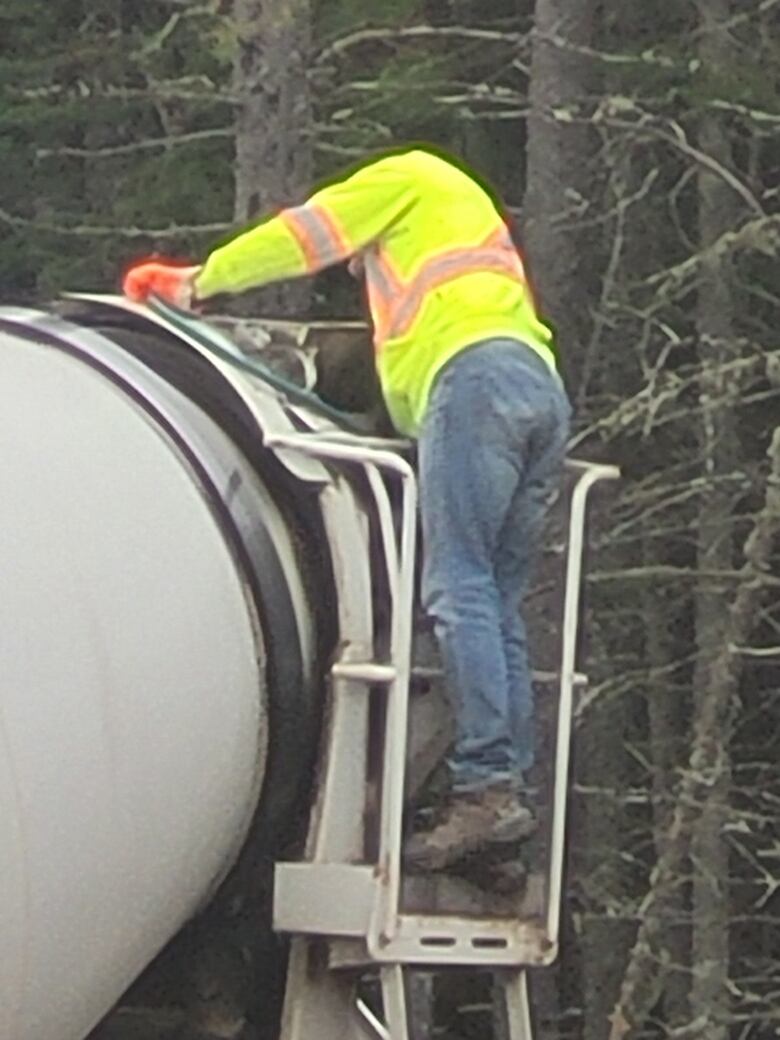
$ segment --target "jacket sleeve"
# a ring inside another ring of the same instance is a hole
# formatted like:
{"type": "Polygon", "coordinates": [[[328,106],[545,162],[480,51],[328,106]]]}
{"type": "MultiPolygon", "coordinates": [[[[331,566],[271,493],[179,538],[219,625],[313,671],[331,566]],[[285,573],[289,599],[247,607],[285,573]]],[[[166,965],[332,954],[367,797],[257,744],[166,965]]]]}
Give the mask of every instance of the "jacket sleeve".
{"type": "Polygon", "coordinates": [[[347,259],[384,234],[413,206],[416,200],[415,179],[401,155],[385,158],[365,166],[354,174],[315,193],[303,205],[285,210],[210,254],[194,282],[198,299],[223,292],[237,292],[280,280],[313,273],[347,259]]]}

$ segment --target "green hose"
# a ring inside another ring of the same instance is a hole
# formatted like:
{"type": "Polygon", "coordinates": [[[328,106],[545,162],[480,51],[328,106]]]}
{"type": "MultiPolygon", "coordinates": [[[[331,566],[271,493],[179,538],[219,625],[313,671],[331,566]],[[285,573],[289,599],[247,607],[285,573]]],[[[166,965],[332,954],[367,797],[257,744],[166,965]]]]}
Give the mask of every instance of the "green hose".
{"type": "Polygon", "coordinates": [[[288,398],[293,402],[302,405],[314,413],[335,423],[342,428],[358,434],[366,433],[350,415],[328,404],[313,392],[300,387],[276,373],[261,361],[249,357],[235,344],[219,331],[192,314],[168,303],[157,296],[152,296],[147,300],[150,310],[193,339],[203,348],[223,361],[259,379],[288,398]]]}

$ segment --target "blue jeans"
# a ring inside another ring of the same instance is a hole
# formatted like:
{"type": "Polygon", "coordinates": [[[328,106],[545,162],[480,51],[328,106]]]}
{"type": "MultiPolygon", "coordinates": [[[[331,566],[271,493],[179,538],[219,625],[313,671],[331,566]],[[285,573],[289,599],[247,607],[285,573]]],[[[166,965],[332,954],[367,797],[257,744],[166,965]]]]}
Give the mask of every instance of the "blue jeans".
{"type": "Polygon", "coordinates": [[[434,621],[448,689],[454,705],[457,738],[449,764],[455,790],[476,790],[501,780],[520,783],[533,760],[533,695],[525,625],[520,611],[545,514],[558,486],[569,428],[570,408],[560,380],[528,346],[510,339],[492,339],[467,348],[444,366],[435,383],[419,437],[419,466],[424,559],[422,592],[423,606],[434,621]]]}

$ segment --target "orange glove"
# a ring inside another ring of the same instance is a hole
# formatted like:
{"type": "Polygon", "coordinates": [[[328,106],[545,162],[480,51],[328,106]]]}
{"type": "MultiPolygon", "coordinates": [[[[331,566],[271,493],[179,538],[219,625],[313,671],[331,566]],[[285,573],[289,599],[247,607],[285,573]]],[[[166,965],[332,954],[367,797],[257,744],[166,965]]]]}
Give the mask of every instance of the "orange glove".
{"type": "Polygon", "coordinates": [[[157,295],[167,302],[179,307],[190,308],[194,294],[194,278],[200,270],[200,266],[184,266],[168,261],[148,261],[135,265],[128,270],[124,277],[122,286],[124,294],[132,301],[141,303],[146,301],[151,294],[157,295]]]}

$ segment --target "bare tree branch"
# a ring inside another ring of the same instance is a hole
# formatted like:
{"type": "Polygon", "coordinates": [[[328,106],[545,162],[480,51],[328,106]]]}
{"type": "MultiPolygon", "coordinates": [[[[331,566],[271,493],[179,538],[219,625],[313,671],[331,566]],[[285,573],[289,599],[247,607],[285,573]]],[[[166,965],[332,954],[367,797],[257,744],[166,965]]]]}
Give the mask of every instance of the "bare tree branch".
{"type": "Polygon", "coordinates": [[[667,120],[665,125],[658,125],[656,117],[645,111],[630,98],[620,97],[612,97],[602,100],[593,117],[594,122],[612,126],[618,129],[632,131],[639,135],[652,137],[669,145],[707,169],[728,184],[757,216],[766,216],[765,212],[760,202],[745,184],[733,173],[713,157],[689,142],[685,130],[675,121],[667,120]],[[634,113],[637,118],[633,120],[625,118],[627,113],[634,113]]]}
{"type": "Polygon", "coordinates": [[[720,717],[719,710],[720,698],[705,699],[694,725],[693,744],[688,764],[678,787],[675,808],[667,834],[667,843],[653,870],[646,895],[640,906],[640,925],[625,973],[619,999],[611,1017],[610,1040],[622,1040],[634,1026],[644,1022],[657,997],[661,970],[655,945],[657,922],[653,911],[675,883],[688,851],[690,828],[700,796],[704,797],[719,775],[724,737],[733,722],[738,680],[744,663],[734,648],[747,642],[755,621],[755,613],[766,589],[774,540],[780,528],[780,430],[779,426],[774,433],[768,453],[770,464],[763,506],[744,545],[744,563],[735,597],[729,609],[729,637],[711,666],[711,685],[730,691],[727,718],[720,717]]]}
{"type": "Polygon", "coordinates": [[[81,224],[70,226],[38,221],[33,219],[20,217],[0,208],[0,222],[12,227],[23,229],[30,229],[43,233],[86,238],[104,238],[109,237],[125,239],[145,238],[174,240],[187,235],[214,235],[223,233],[233,226],[229,223],[216,223],[200,225],[177,225],[164,228],[115,227],[100,225],[81,224]]]}
{"type": "Polygon", "coordinates": [[[428,40],[433,38],[444,39],[448,38],[503,43],[517,46],[528,39],[528,34],[455,26],[442,27],[427,25],[417,25],[399,28],[365,28],[349,34],[331,43],[319,51],[314,58],[314,64],[322,64],[343,54],[353,48],[367,42],[393,42],[401,40],[419,39],[428,40]]]}
{"type": "MultiPolygon", "coordinates": [[[[755,8],[735,15],[722,25],[722,29],[727,32],[730,32],[741,25],[755,20],[763,15],[770,13],[775,8],[780,6],[780,0],[762,0],[755,8]]],[[[698,29],[693,32],[692,36],[697,36],[701,35],[702,30],[698,29]]]]}
{"type": "Polygon", "coordinates": [[[647,286],[658,290],[664,301],[671,299],[674,294],[687,289],[692,279],[698,275],[703,266],[721,257],[742,251],[754,251],[769,256],[775,256],[780,248],[780,215],[758,217],[745,223],[738,229],[726,232],[710,246],[671,268],[648,277],[645,282],[647,286]]]}
{"type": "Polygon", "coordinates": [[[760,123],[764,122],[774,125],[780,123],[780,114],[766,111],[758,109],[734,102],[716,98],[708,102],[706,106],[733,114],[744,116],[755,122],[760,123]]]}
{"type": "Polygon", "coordinates": [[[52,157],[103,158],[129,154],[161,148],[166,149],[205,140],[232,138],[234,134],[233,128],[225,127],[144,139],[119,145],[107,146],[96,148],[61,147],[55,148],[38,148],[35,153],[36,159],[44,159],[52,157]]]}
{"type": "Polygon", "coordinates": [[[192,101],[206,101],[236,104],[238,100],[232,93],[222,90],[207,76],[200,75],[168,80],[150,80],[148,86],[138,88],[80,81],[73,85],[44,83],[39,86],[16,87],[8,84],[3,90],[10,96],[30,101],[44,100],[59,101],[63,99],[82,100],[86,103],[95,97],[115,99],[122,101],[139,100],[156,100],[160,99],[192,101]]]}

